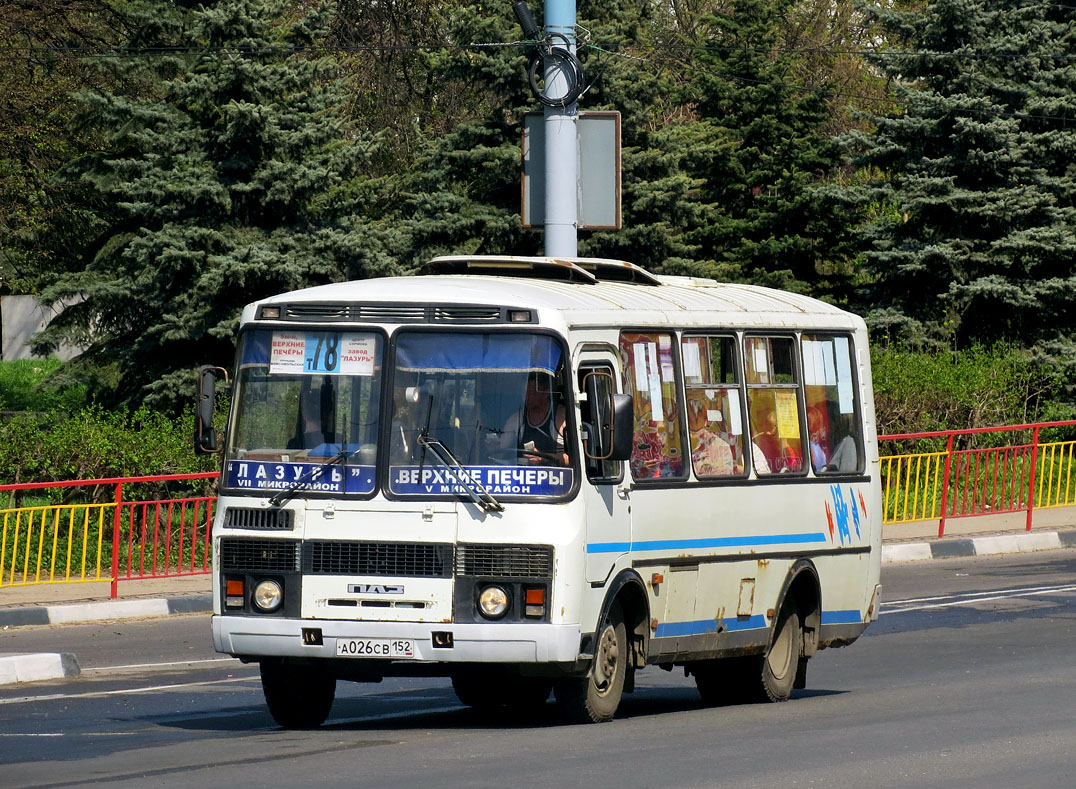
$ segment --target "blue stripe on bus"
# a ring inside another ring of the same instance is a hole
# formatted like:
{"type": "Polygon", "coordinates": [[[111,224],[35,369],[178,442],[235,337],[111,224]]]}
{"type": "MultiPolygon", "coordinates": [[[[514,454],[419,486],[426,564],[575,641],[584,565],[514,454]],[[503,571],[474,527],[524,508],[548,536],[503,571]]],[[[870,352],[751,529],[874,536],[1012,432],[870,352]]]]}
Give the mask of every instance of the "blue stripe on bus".
{"type": "Polygon", "coordinates": [[[634,542],[589,543],[586,549],[587,553],[618,553],[630,551],[679,550],[690,549],[700,549],[722,547],[739,547],[794,544],[799,543],[824,543],[829,540],[824,532],[817,533],[711,538],[671,540],[661,540],[634,542]]]}
{"type": "MultiPolygon", "coordinates": [[[[685,622],[673,622],[659,624],[655,632],[655,637],[687,636],[711,633],[716,633],[719,623],[713,619],[685,622]]],[[[735,631],[757,629],[764,629],[766,625],[765,618],[761,615],[755,615],[746,620],[733,619],[720,621],[720,625],[727,631],[735,631]]]]}
{"type": "MultiPolygon", "coordinates": [[[[661,623],[656,628],[655,637],[669,637],[699,635],[716,633],[719,623],[714,620],[700,620],[698,621],[661,623]]],[[[862,624],[862,615],[858,610],[823,611],[821,618],[821,624],[862,624]]],[[[765,618],[761,615],[755,615],[746,620],[724,620],[720,622],[726,632],[756,629],[765,629],[767,626],[765,618]]]]}

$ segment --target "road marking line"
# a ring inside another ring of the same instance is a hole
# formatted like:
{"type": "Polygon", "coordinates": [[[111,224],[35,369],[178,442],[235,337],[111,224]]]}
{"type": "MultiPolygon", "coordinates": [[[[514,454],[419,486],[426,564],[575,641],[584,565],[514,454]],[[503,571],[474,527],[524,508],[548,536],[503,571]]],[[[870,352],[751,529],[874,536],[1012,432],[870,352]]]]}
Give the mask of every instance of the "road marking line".
{"type": "Polygon", "coordinates": [[[902,605],[910,603],[927,602],[965,597],[975,597],[986,594],[1001,594],[1027,592],[1031,591],[1076,588],[1076,585],[1056,585],[1052,586],[1036,586],[962,593],[955,593],[928,597],[910,598],[892,601],[884,601],[881,606],[902,605]]]}
{"type": "Polygon", "coordinates": [[[199,664],[229,662],[234,662],[242,665],[238,658],[226,657],[219,658],[164,662],[121,665],[85,668],[82,669],[82,673],[115,671],[131,669],[160,668],[178,666],[190,666],[199,664]]]}
{"type": "Polygon", "coordinates": [[[127,695],[148,692],[231,683],[259,681],[256,676],[251,676],[209,681],[173,684],[140,688],[120,689],[108,691],[99,691],[77,694],[51,694],[39,696],[29,696],[7,699],[0,699],[0,705],[57,700],[89,698],[105,697],[117,695],[127,695]]]}
{"type": "Polygon", "coordinates": [[[1052,593],[1076,591],[1076,586],[1065,586],[1045,589],[1041,589],[1020,593],[997,594],[974,597],[927,605],[911,606],[880,612],[886,615],[891,614],[968,605],[972,603],[985,602],[1013,598],[1052,594],[1052,593]]]}

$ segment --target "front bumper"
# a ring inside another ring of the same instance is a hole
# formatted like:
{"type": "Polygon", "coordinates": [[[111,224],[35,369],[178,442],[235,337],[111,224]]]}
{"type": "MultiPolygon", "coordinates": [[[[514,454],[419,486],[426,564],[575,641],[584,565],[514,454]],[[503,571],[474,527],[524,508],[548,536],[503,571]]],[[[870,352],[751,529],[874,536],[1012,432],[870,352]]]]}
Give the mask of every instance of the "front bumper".
{"type": "MultiPolygon", "coordinates": [[[[581,631],[577,625],[497,623],[479,624],[384,622],[333,620],[308,620],[217,615],[212,617],[214,648],[219,652],[246,658],[277,657],[336,658],[337,639],[364,638],[391,639],[413,639],[416,657],[405,662],[480,663],[576,663],[580,658],[581,631]],[[322,643],[317,645],[303,644],[302,630],[310,628],[320,629],[322,643]],[[433,647],[434,632],[452,634],[452,647],[433,647]]],[[[354,659],[341,657],[344,662],[354,659]]]]}

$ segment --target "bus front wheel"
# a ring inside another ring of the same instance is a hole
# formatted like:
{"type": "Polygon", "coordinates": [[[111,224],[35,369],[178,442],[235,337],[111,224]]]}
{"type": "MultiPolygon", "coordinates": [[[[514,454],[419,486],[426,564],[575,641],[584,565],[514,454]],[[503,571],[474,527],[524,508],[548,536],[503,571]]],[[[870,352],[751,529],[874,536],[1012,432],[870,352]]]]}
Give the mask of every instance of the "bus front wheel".
{"type": "Polygon", "coordinates": [[[627,631],[620,605],[615,602],[610,609],[598,635],[592,666],[586,677],[559,679],[554,686],[554,697],[563,717],[578,722],[604,722],[612,719],[619,705],[622,695],[629,663],[627,631]]]}
{"type": "Polygon", "coordinates": [[[320,672],[316,666],[292,664],[285,660],[264,660],[259,663],[263,691],[270,713],[275,721],[285,729],[306,729],[319,727],[327,718],[335,697],[336,681],[334,676],[320,672]]]}

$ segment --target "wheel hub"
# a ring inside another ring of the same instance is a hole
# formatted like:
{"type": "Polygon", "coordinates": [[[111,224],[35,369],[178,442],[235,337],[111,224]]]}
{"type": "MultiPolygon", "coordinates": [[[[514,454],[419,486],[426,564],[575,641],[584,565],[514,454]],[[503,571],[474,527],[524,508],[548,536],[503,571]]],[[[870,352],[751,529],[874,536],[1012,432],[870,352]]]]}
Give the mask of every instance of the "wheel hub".
{"type": "Polygon", "coordinates": [[[618,647],[614,630],[611,626],[607,626],[602,633],[594,670],[594,682],[597,689],[604,692],[608,687],[616,672],[617,662],[619,658],[618,647]]]}

